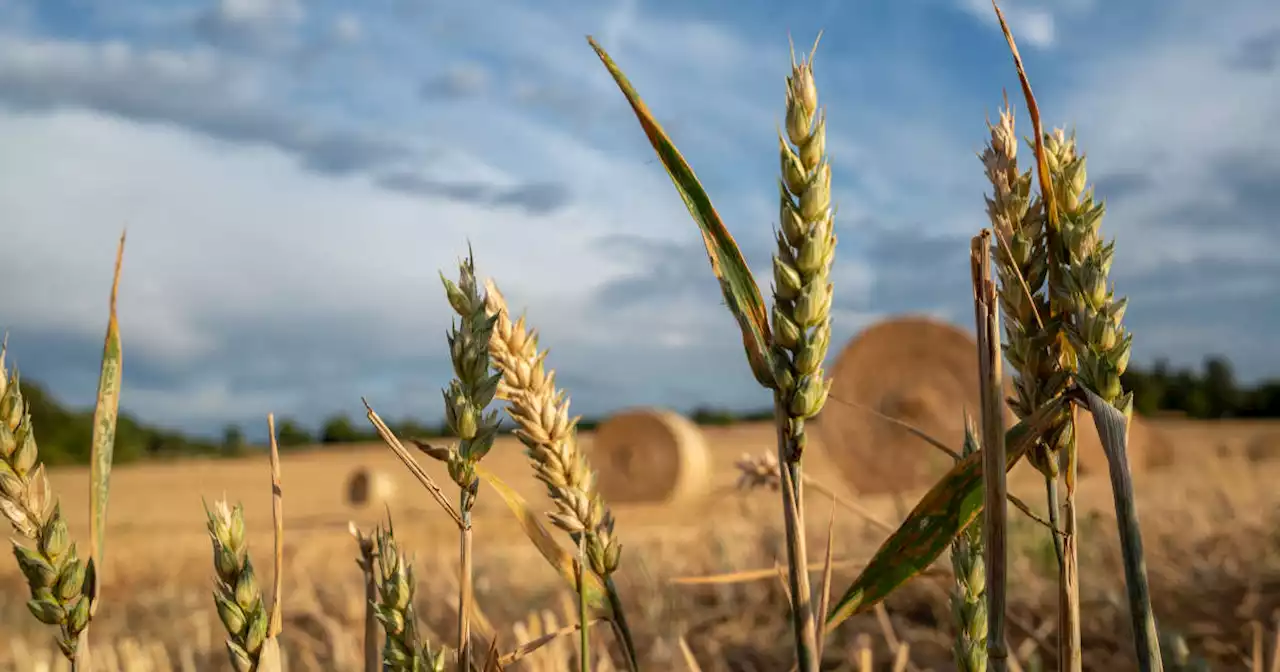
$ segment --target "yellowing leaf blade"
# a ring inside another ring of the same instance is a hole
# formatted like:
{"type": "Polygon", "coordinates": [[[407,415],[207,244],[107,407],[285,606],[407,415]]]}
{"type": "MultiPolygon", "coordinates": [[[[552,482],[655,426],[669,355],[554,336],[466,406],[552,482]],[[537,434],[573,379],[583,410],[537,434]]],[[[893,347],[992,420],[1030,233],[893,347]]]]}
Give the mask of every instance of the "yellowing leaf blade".
{"type": "MultiPolygon", "coordinates": [[[[570,586],[576,589],[575,556],[564,549],[555,539],[547,528],[519,494],[496,475],[482,467],[477,466],[477,474],[496,491],[511,511],[524,532],[545,559],[565,580],[570,586]]],[[[586,572],[583,578],[583,584],[588,602],[593,608],[604,608],[608,603],[603,583],[593,572],[586,572]]]]}
{"type": "MultiPolygon", "coordinates": [[[[119,242],[111,291],[108,326],[105,339],[100,378],[94,410],[91,453],[90,540],[90,557],[99,572],[103,566],[106,524],[106,517],[122,380],[122,349],[116,310],[119,282],[125,238],[123,233],[119,242]]],[[[92,583],[91,613],[96,612],[101,586],[100,578],[92,583]]]]}
{"type": "MultiPolygon", "coordinates": [[[[928,568],[983,509],[982,475],[982,454],[979,450],[958,462],[926,493],[897,530],[885,541],[842,597],[834,604],[826,619],[826,629],[828,633],[851,616],[871,609],[895,590],[928,568]]],[[[1063,412],[1066,401],[1058,397],[1006,432],[1006,470],[1010,469],[1022,458],[1053,419],[1063,412]]]]}

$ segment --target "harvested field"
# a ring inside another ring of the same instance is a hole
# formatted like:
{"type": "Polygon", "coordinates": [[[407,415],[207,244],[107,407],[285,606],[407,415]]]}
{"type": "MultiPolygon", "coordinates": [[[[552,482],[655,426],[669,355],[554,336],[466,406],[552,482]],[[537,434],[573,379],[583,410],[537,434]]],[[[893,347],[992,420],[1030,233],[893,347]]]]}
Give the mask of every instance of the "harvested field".
{"type": "MultiPolygon", "coordinates": [[[[1206,423],[1159,419],[1148,423],[1169,441],[1173,465],[1140,473],[1136,481],[1160,625],[1182,632],[1195,650],[1229,669],[1239,669],[1252,638],[1251,620],[1274,632],[1273,612],[1280,608],[1280,496],[1280,461],[1250,461],[1250,446],[1280,429],[1273,423],[1206,423]]],[[[736,585],[670,585],[672,577],[771,567],[781,552],[775,494],[734,492],[734,462],[744,452],[756,454],[773,449],[773,426],[766,423],[701,429],[709,454],[709,490],[675,505],[615,505],[624,547],[624,589],[638,607],[636,628],[650,664],[678,669],[676,638],[683,633],[708,670],[780,670],[790,652],[779,584],[771,579],[736,585]]],[[[123,655],[155,660],[162,645],[173,669],[224,669],[226,663],[210,592],[209,546],[200,518],[202,497],[244,501],[252,547],[266,560],[270,545],[270,506],[266,458],[122,466],[114,473],[105,590],[109,598],[92,631],[95,641],[117,640],[123,655]]],[[[441,638],[453,632],[450,578],[456,570],[455,543],[447,519],[385,447],[369,445],[285,453],[283,459],[286,529],[285,646],[294,670],[356,669],[359,652],[362,590],[347,520],[367,528],[384,516],[382,505],[352,507],[347,482],[357,468],[388,475],[395,494],[387,499],[402,544],[419,562],[421,616],[441,638]]],[[[518,532],[501,501],[483,487],[476,513],[477,592],[486,615],[503,634],[538,610],[561,609],[561,585],[518,532]]],[[[1081,483],[1086,670],[1130,670],[1121,600],[1122,589],[1107,480],[1090,476],[1081,483]]],[[[1051,646],[1054,595],[1051,548],[1042,528],[1015,514],[1015,563],[1010,592],[1016,618],[1013,633],[1029,650],[1051,646]]],[[[925,575],[887,603],[892,638],[908,643],[915,669],[950,669],[943,580],[925,575]]],[[[15,567],[0,565],[0,623],[4,623],[0,669],[25,670],[52,645],[29,616],[15,567]]],[[[842,508],[836,526],[837,585],[851,581],[853,570],[874,551],[884,533],[842,508]]],[[[550,508],[540,484],[533,480],[517,441],[503,437],[485,463],[541,510],[550,508]]],[[[886,633],[873,615],[843,625],[826,657],[851,661],[860,642],[868,642],[884,662],[890,660],[886,633]]],[[[64,469],[50,473],[76,538],[86,535],[85,469],[64,469]]],[[[858,503],[892,524],[919,496],[918,491],[859,498],[858,503]]],[[[847,494],[838,470],[818,442],[808,455],[808,473],[847,494]]],[[[830,504],[809,490],[813,547],[820,548],[830,504]]],[[[1010,482],[1034,508],[1043,509],[1034,472],[1010,482]]],[[[446,470],[424,460],[426,471],[443,480],[446,470]]],[[[588,452],[595,437],[585,431],[580,438],[588,452]]]]}

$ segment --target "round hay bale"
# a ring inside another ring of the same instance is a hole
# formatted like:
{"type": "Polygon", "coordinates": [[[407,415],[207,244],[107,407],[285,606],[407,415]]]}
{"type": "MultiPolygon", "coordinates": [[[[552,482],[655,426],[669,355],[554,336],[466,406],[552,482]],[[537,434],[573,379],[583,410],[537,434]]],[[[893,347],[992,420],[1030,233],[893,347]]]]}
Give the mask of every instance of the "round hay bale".
{"type": "Polygon", "coordinates": [[[1245,451],[1247,459],[1251,462],[1264,462],[1276,460],[1280,460],[1280,432],[1272,431],[1256,437],[1248,444],[1245,451]]]}
{"type": "Polygon", "coordinates": [[[348,476],[345,491],[347,504],[355,508],[365,508],[371,506],[380,506],[390,502],[395,494],[395,482],[387,473],[357,466],[348,476]]]}
{"type": "Polygon", "coordinates": [[[890,493],[929,486],[954,463],[950,458],[900,426],[852,404],[858,404],[910,424],[957,451],[962,445],[964,433],[963,410],[977,418],[980,406],[976,345],[973,338],[959,329],[933,319],[913,316],[882,321],[861,333],[843,349],[829,375],[832,380],[831,395],[815,425],[827,453],[853,491],[863,494],[890,493]]]}
{"type": "Polygon", "coordinates": [[[666,503],[693,498],[706,492],[710,479],[710,459],[705,440],[696,424],[674,412],[656,409],[631,409],[612,416],[594,431],[590,455],[591,466],[596,470],[599,489],[609,503],[666,503]]]}
{"type": "MultiPolygon", "coordinates": [[[[887,493],[929,487],[954,464],[951,458],[903,428],[852,404],[865,406],[917,428],[958,452],[963,445],[965,409],[978,423],[980,411],[979,378],[975,338],[959,328],[926,317],[910,316],[882,321],[855,337],[842,351],[830,374],[832,382],[830,398],[817,422],[817,430],[829,456],[854,491],[863,494],[887,493]]],[[[1077,441],[1080,473],[1106,473],[1106,458],[1089,412],[1078,413],[1077,441]]],[[[1146,467],[1153,431],[1136,416],[1130,427],[1129,457],[1132,470],[1146,467]]],[[[1002,393],[1006,399],[1013,395],[1012,378],[1006,374],[1002,393]]],[[[1018,422],[1011,409],[1004,405],[1006,428],[1018,422]]]]}

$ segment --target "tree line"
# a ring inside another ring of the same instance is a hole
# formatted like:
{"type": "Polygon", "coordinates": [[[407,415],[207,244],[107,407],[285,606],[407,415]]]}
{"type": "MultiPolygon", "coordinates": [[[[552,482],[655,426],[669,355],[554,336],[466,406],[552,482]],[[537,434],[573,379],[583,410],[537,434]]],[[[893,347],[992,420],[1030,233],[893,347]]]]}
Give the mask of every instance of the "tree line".
{"type": "MultiPolygon", "coordinates": [[[[1207,358],[1199,369],[1174,368],[1164,361],[1158,361],[1150,368],[1131,367],[1121,378],[1126,389],[1134,393],[1135,410],[1139,415],[1178,414],[1197,419],[1252,418],[1280,418],[1280,378],[1252,386],[1238,385],[1230,363],[1221,357],[1207,358]]],[[[195,456],[235,456],[253,450],[239,425],[227,425],[218,439],[207,439],[149,425],[122,411],[118,420],[116,462],[195,456]]],[[[51,465],[88,463],[93,411],[68,409],[55,399],[37,382],[25,378],[22,383],[43,461],[51,465]]],[[[289,417],[279,418],[276,425],[278,442],[284,450],[320,444],[332,445],[380,441],[365,419],[342,414],[334,414],[313,428],[289,417]]],[[[748,412],[701,406],[688,414],[699,425],[719,426],[773,418],[771,408],[748,412]]],[[[447,434],[443,421],[429,422],[411,418],[387,423],[399,437],[438,438],[447,434]]],[[[601,420],[584,417],[579,426],[586,431],[594,428],[601,420]]]]}

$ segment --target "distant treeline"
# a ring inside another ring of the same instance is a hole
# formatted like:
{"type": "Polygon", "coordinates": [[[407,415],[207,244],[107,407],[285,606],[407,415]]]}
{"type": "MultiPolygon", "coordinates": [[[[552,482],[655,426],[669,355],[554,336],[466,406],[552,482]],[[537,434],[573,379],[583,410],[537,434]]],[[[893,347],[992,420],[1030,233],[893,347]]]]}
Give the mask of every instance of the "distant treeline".
{"type": "MultiPolygon", "coordinates": [[[[1219,357],[1207,359],[1200,370],[1176,369],[1161,361],[1149,369],[1132,368],[1122,377],[1125,388],[1134,392],[1135,410],[1140,414],[1173,413],[1199,419],[1240,418],[1280,418],[1280,380],[1272,380],[1250,388],[1238,385],[1228,361],[1219,357]]],[[[92,410],[70,410],[60,404],[35,381],[23,378],[22,387],[34,425],[42,459],[50,465],[87,463],[92,427],[92,410]]],[[[235,456],[250,450],[241,427],[228,425],[219,440],[203,439],[141,423],[123,412],[119,420],[116,445],[116,462],[184,456],[235,456]]],[[[279,418],[276,425],[279,444],[285,449],[317,444],[339,444],[378,441],[378,437],[362,417],[358,422],[347,415],[333,415],[316,428],[309,428],[290,418],[279,418]]],[[[688,414],[697,424],[719,426],[741,422],[771,419],[771,408],[746,413],[702,406],[688,414]]],[[[409,419],[388,423],[399,436],[428,438],[445,436],[444,422],[432,423],[409,419]]],[[[590,431],[601,420],[584,418],[579,427],[590,431]]]]}
{"type": "Polygon", "coordinates": [[[1124,388],[1133,392],[1136,413],[1147,415],[1163,412],[1184,414],[1188,417],[1199,419],[1245,418],[1280,418],[1280,380],[1269,380],[1252,387],[1241,386],[1236,381],[1231,365],[1224,358],[1212,357],[1205,360],[1200,371],[1171,368],[1166,361],[1157,361],[1151,369],[1130,368],[1121,378],[1124,388]]]}

